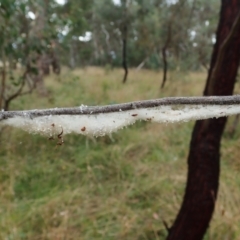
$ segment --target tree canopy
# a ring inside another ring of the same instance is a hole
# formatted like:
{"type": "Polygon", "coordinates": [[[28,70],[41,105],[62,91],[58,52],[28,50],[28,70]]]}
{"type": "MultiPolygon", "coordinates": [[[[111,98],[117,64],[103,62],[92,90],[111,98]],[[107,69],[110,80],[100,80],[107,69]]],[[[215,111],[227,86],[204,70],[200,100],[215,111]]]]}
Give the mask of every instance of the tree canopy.
{"type": "Polygon", "coordinates": [[[197,69],[203,66],[208,67],[212,45],[215,41],[215,32],[220,1],[214,0],[209,1],[191,0],[181,0],[177,1],[165,0],[128,0],[124,1],[102,0],[95,1],[91,0],[70,0],[66,1],[54,0],[37,1],[27,0],[12,1],[2,0],[0,4],[1,34],[0,38],[1,62],[4,56],[25,65],[27,55],[32,51],[45,51],[54,44],[57,49],[61,62],[71,67],[89,65],[100,65],[121,66],[122,58],[122,41],[124,33],[124,26],[127,26],[127,60],[130,67],[137,67],[142,63],[146,67],[156,69],[163,67],[162,50],[165,49],[165,54],[170,68],[177,69],[197,69]]]}

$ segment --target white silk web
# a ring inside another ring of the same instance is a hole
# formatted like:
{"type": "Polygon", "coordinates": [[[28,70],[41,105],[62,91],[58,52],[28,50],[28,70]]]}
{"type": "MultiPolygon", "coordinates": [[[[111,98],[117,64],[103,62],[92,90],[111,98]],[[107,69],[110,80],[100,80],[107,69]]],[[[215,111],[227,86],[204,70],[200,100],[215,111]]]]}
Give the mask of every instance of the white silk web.
{"type": "Polygon", "coordinates": [[[74,133],[97,137],[112,133],[129,125],[134,124],[136,121],[141,120],[162,123],[185,122],[191,120],[197,120],[211,118],[215,118],[232,115],[240,113],[240,105],[173,105],[169,106],[161,106],[149,108],[136,109],[125,111],[121,111],[121,109],[117,112],[81,115],[51,115],[31,118],[26,111],[22,116],[16,116],[0,121],[0,125],[7,125],[23,129],[31,133],[39,133],[50,137],[52,136],[59,135],[59,133],[65,134],[74,133]]]}

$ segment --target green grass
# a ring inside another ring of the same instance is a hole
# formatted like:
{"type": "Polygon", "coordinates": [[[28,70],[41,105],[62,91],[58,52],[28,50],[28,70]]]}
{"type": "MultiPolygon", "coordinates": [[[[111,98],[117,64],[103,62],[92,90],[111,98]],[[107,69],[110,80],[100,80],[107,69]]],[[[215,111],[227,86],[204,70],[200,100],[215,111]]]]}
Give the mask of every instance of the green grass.
{"type": "MultiPolygon", "coordinates": [[[[48,239],[61,240],[65,239],[104,240],[143,240],[164,239],[167,233],[162,222],[164,219],[170,226],[173,222],[181,204],[185,186],[187,166],[186,162],[193,123],[169,124],[170,125],[139,122],[112,135],[96,139],[86,138],[80,135],[68,135],[64,137],[65,144],[59,148],[56,143],[38,135],[30,135],[20,130],[9,128],[2,129],[0,141],[0,239],[15,240],[42,240],[48,239]]],[[[108,72],[98,68],[88,68],[71,72],[64,70],[60,77],[48,77],[45,82],[49,95],[44,98],[35,93],[18,99],[11,105],[11,109],[25,109],[78,106],[82,104],[90,105],[118,103],[143,99],[149,99],[167,96],[188,96],[201,95],[204,87],[206,74],[202,73],[170,73],[170,78],[164,90],[159,91],[161,73],[144,70],[138,72],[131,70],[126,86],[121,84],[122,70],[116,70],[108,72]]],[[[240,195],[240,182],[239,141],[240,131],[231,139],[228,134],[233,118],[231,118],[227,127],[222,142],[221,178],[219,195],[213,219],[206,237],[207,240],[223,239],[235,240],[240,239],[240,213],[239,209],[240,195]]],[[[240,89],[237,83],[236,93],[240,89]]]]}

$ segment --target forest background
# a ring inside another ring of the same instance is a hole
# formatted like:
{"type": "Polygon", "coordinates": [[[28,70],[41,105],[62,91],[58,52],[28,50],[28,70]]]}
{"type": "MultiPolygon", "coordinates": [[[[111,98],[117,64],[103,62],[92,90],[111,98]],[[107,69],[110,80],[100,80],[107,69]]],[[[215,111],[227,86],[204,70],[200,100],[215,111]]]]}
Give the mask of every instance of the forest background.
{"type": "MultiPolygon", "coordinates": [[[[82,104],[91,105],[109,104],[171,96],[198,96],[202,95],[210,63],[213,46],[216,41],[216,32],[221,1],[189,0],[97,0],[73,0],[69,1],[41,0],[0,0],[0,63],[1,71],[0,108],[6,110],[78,106],[82,104]]],[[[187,170],[186,162],[193,123],[166,125],[140,122],[111,136],[94,139],[71,135],[66,136],[64,145],[58,146],[44,137],[28,134],[16,129],[1,128],[0,170],[1,174],[0,181],[0,239],[165,239],[181,205],[185,187],[187,170]]],[[[240,233],[239,223],[240,217],[238,204],[240,200],[239,182],[238,139],[237,118],[232,117],[228,122],[222,144],[222,165],[221,182],[214,214],[210,227],[205,235],[205,239],[239,239],[240,233]]],[[[239,93],[239,84],[236,80],[235,93],[239,93]]]]}

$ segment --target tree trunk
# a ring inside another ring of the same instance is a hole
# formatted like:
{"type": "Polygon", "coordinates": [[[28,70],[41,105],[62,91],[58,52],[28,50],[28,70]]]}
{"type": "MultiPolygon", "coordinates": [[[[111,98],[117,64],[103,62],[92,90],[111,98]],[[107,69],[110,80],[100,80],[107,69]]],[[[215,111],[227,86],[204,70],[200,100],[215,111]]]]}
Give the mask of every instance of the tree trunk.
{"type": "Polygon", "coordinates": [[[162,81],[161,88],[163,88],[167,79],[168,64],[167,57],[167,52],[171,39],[171,20],[168,25],[168,30],[167,30],[168,32],[166,41],[162,49],[163,66],[163,77],[162,81]]]}
{"type": "Polygon", "coordinates": [[[123,23],[122,30],[122,66],[124,70],[124,72],[123,83],[126,83],[128,74],[127,56],[127,44],[128,26],[128,19],[127,10],[128,12],[127,5],[127,1],[125,0],[123,2],[124,10],[123,8],[124,14],[124,18],[125,18],[123,23]]]}
{"type": "MultiPolygon", "coordinates": [[[[188,176],[184,199],[179,213],[171,229],[167,238],[169,240],[198,240],[202,239],[209,225],[214,209],[219,184],[220,158],[220,142],[227,118],[220,118],[218,119],[213,119],[197,121],[193,130],[188,159],[188,176]]],[[[235,79],[237,74],[237,70],[239,65],[240,55],[240,1],[236,0],[222,0],[222,4],[221,8],[220,17],[217,33],[217,40],[213,50],[212,58],[206,85],[204,92],[204,96],[215,95],[231,95],[233,92],[235,79]]]]}
{"type": "Polygon", "coordinates": [[[123,83],[126,83],[128,74],[127,59],[127,49],[126,51],[127,47],[127,40],[125,37],[123,40],[123,57],[122,64],[124,71],[123,83]]]}

